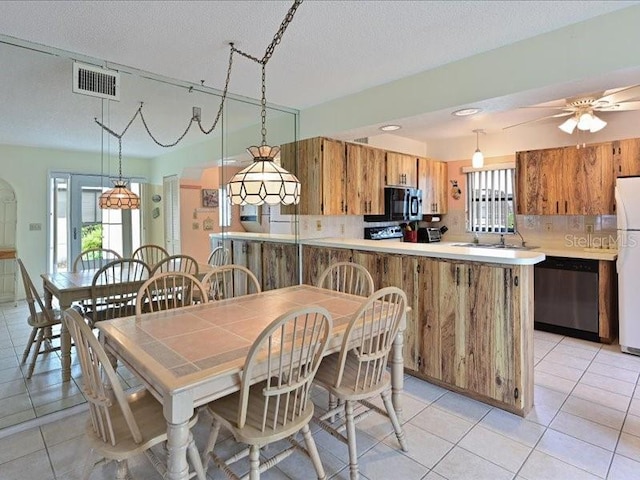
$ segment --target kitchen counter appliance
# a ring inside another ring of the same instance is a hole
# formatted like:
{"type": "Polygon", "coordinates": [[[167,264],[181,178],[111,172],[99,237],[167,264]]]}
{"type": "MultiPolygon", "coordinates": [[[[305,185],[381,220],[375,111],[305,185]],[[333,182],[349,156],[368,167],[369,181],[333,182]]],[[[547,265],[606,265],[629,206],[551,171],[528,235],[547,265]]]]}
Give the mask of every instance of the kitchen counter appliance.
{"type": "Polygon", "coordinates": [[[618,253],[617,263],[618,283],[619,331],[619,342],[623,352],[640,355],[640,322],[638,318],[640,307],[640,278],[639,274],[640,270],[640,177],[620,177],[616,179],[615,195],[617,214],[617,231],[618,253]]]}
{"type": "Polygon", "coordinates": [[[547,257],[545,261],[534,266],[534,328],[593,341],[599,341],[599,288],[598,261],[594,260],[559,257],[547,257]]]}
{"type": "Polygon", "coordinates": [[[417,239],[419,243],[430,243],[437,242],[441,241],[442,235],[441,229],[434,227],[429,227],[425,228],[419,228],[417,234],[418,235],[417,239]]]}
{"type": "Polygon", "coordinates": [[[403,187],[384,187],[384,214],[380,215],[364,215],[364,222],[394,221],[418,221],[422,219],[422,191],[419,189],[403,187]]]}

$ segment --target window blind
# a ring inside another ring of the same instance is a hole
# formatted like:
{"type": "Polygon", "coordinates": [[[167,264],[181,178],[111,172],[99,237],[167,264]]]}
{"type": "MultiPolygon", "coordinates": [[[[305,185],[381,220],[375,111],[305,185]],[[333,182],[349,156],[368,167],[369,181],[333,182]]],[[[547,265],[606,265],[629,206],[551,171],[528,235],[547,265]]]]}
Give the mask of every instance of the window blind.
{"type": "Polygon", "coordinates": [[[515,232],[514,225],[514,196],[515,168],[498,168],[496,169],[487,169],[467,172],[467,231],[477,233],[502,233],[515,232]]]}

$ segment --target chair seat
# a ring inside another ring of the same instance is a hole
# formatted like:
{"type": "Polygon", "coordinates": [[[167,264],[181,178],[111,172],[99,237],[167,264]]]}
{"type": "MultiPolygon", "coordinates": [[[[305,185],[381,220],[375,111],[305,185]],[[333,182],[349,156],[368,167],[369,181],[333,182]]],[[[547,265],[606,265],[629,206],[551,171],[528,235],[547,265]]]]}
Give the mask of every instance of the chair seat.
{"type": "MultiPolygon", "coordinates": [[[[338,373],[340,352],[329,355],[323,358],[315,378],[314,382],[320,385],[334,395],[342,399],[351,400],[355,401],[369,398],[378,394],[390,387],[390,375],[388,371],[383,372],[381,381],[373,388],[368,388],[364,389],[360,386],[356,391],[355,386],[359,368],[361,368],[357,358],[351,353],[347,355],[340,388],[335,386],[336,380],[338,373]]],[[[360,376],[364,375],[361,371],[360,376]]]]}
{"type": "Polygon", "coordinates": [[[92,310],[85,312],[85,316],[90,322],[92,326],[97,322],[109,319],[130,316],[135,315],[135,304],[122,306],[114,307],[107,307],[100,309],[92,310]]]}
{"type": "MultiPolygon", "coordinates": [[[[276,412],[276,401],[270,402],[267,417],[267,424],[265,433],[261,429],[264,398],[262,392],[266,384],[266,381],[250,386],[246,425],[242,428],[237,428],[240,391],[209,403],[207,407],[210,413],[219,419],[234,435],[237,441],[248,444],[262,446],[286,438],[300,430],[303,426],[307,425],[313,416],[314,410],[313,402],[308,401],[306,408],[294,422],[288,422],[274,430],[270,428],[276,412]]],[[[286,402],[280,401],[277,414],[282,417],[286,402]]],[[[290,402],[295,401],[290,398],[290,402]]],[[[289,412],[291,407],[290,403],[289,412]]]]}
{"type": "Polygon", "coordinates": [[[61,317],[62,319],[61,311],[57,309],[53,309],[48,312],[54,313],[52,314],[53,320],[50,319],[45,313],[41,311],[36,313],[36,315],[29,315],[27,321],[30,326],[36,328],[44,328],[53,326],[61,324],[61,317]]]}
{"type": "MultiPolygon", "coordinates": [[[[91,419],[87,419],[86,432],[90,446],[107,458],[120,461],[130,458],[132,454],[141,453],[153,446],[167,440],[166,429],[166,421],[163,414],[163,406],[148,391],[143,389],[128,395],[127,399],[143,440],[137,444],[133,439],[129,428],[120,408],[116,404],[109,408],[115,435],[118,441],[115,446],[110,443],[105,442],[94,432],[91,419]]],[[[189,420],[189,428],[193,427],[198,419],[196,414],[189,420]]]]}

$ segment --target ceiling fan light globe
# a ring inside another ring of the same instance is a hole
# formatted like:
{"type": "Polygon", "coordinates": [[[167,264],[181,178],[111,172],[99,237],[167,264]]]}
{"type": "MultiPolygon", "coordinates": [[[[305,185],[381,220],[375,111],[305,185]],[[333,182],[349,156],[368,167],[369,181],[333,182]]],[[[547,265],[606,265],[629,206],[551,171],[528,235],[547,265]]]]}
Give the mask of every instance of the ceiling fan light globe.
{"type": "Polygon", "coordinates": [[[484,156],[482,152],[478,149],[477,148],[472,157],[472,167],[475,168],[479,168],[483,167],[484,163],[484,156]]]}
{"type": "Polygon", "coordinates": [[[574,130],[578,123],[578,121],[574,118],[576,117],[571,117],[564,122],[560,125],[557,127],[560,129],[564,132],[568,134],[572,134],[574,130]]]}
{"type": "Polygon", "coordinates": [[[594,115],[593,116],[593,117],[590,128],[590,132],[593,133],[597,132],[603,129],[607,124],[608,123],[594,115]]]}
{"type": "Polygon", "coordinates": [[[579,118],[577,125],[577,128],[584,131],[589,130],[591,130],[591,126],[593,122],[594,116],[589,112],[585,112],[580,115],[579,118]]]}

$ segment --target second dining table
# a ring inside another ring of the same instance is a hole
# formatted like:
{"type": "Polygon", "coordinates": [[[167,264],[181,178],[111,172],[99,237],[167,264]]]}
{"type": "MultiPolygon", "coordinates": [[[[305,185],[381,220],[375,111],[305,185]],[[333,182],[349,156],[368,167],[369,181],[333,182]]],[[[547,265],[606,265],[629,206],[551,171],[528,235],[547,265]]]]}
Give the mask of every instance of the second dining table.
{"type": "MultiPolygon", "coordinates": [[[[70,307],[75,302],[90,300],[92,296],[92,281],[98,269],[88,269],[83,271],[73,272],[61,272],[42,274],[45,303],[48,308],[52,308],[53,298],[57,299],[61,310],[63,311],[70,307]]],[[[63,382],[69,381],[71,377],[71,339],[68,331],[63,321],[61,328],[60,344],[61,348],[61,373],[63,382]]],[[[148,277],[144,276],[140,281],[130,282],[122,287],[128,291],[136,291],[148,277]]],[[[200,278],[214,267],[207,264],[198,264],[200,278]]]]}
{"type": "MultiPolygon", "coordinates": [[[[242,371],[248,350],[261,332],[280,315],[292,309],[312,305],[326,307],[333,319],[333,329],[326,355],[340,350],[346,326],[363,303],[365,298],[306,285],[299,285],[178,309],[115,319],[97,323],[105,349],[131,370],[163,405],[163,412],[167,422],[168,480],[188,479],[187,449],[189,434],[188,422],[197,407],[239,390],[242,371]]],[[[402,412],[400,398],[403,386],[403,337],[405,324],[404,317],[394,344],[390,359],[393,406],[400,417],[402,412]]]]}

